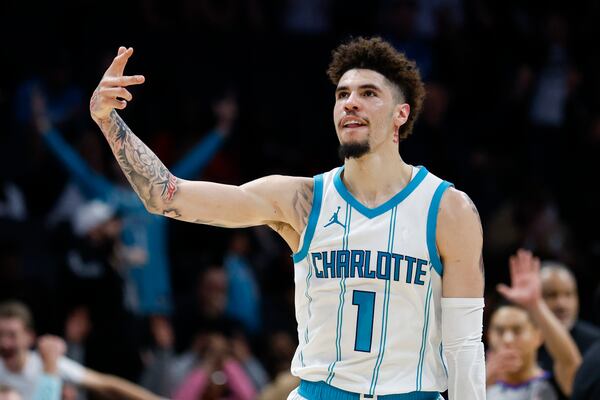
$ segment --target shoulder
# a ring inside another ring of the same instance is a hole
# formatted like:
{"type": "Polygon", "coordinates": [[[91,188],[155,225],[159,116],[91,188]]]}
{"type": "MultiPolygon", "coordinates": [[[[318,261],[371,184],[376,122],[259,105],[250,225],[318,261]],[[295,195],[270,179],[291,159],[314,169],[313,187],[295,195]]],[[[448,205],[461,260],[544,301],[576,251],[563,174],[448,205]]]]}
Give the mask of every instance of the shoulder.
{"type": "Polygon", "coordinates": [[[572,336],[577,340],[577,339],[590,342],[589,345],[590,345],[598,339],[600,339],[600,328],[593,324],[582,320],[577,320],[571,332],[572,336]]]}
{"type": "Polygon", "coordinates": [[[467,215],[478,214],[477,210],[474,203],[466,193],[451,186],[443,194],[440,204],[440,218],[443,214],[447,219],[459,219],[463,216],[467,215]]]}
{"type": "Polygon", "coordinates": [[[451,235],[472,232],[481,236],[481,221],[476,206],[467,194],[450,186],[444,193],[440,202],[438,217],[438,231],[442,236],[451,235]]]}

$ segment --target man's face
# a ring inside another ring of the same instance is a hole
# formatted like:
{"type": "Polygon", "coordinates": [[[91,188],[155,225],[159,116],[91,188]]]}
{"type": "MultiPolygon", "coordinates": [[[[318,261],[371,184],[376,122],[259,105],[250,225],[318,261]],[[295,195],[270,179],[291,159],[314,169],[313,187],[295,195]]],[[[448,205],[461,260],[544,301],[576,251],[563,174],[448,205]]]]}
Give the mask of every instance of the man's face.
{"type": "Polygon", "coordinates": [[[516,307],[509,306],[505,306],[500,308],[492,315],[491,322],[488,332],[488,338],[492,351],[508,351],[515,352],[520,357],[521,361],[520,365],[526,365],[528,361],[536,360],[538,348],[542,345],[542,338],[541,333],[532,323],[526,311],[516,307]]]}
{"type": "Polygon", "coordinates": [[[559,270],[542,270],[542,294],[548,306],[565,327],[570,330],[574,324],[577,318],[579,303],[577,289],[575,281],[567,272],[559,270]]]}
{"type": "Polygon", "coordinates": [[[28,330],[26,328],[23,322],[18,318],[0,318],[0,356],[5,363],[10,363],[15,361],[19,355],[28,350],[32,343],[33,339],[33,334],[28,330]]]}
{"type": "Polygon", "coordinates": [[[384,143],[391,142],[395,132],[408,118],[409,106],[400,97],[399,90],[381,74],[372,70],[364,69],[351,69],[341,77],[336,90],[336,99],[333,116],[336,130],[341,147],[358,148],[363,149],[350,153],[352,157],[359,157],[375,149],[384,143]]]}

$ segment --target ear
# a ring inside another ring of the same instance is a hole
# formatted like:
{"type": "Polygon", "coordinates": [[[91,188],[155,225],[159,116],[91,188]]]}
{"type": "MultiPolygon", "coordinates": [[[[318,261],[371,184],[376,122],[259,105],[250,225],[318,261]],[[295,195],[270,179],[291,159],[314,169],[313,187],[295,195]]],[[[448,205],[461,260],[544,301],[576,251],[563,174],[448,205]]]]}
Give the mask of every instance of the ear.
{"type": "Polygon", "coordinates": [[[410,105],[407,103],[400,103],[395,106],[395,108],[393,114],[393,118],[394,126],[398,128],[404,124],[407,120],[410,113],[410,105]]]}

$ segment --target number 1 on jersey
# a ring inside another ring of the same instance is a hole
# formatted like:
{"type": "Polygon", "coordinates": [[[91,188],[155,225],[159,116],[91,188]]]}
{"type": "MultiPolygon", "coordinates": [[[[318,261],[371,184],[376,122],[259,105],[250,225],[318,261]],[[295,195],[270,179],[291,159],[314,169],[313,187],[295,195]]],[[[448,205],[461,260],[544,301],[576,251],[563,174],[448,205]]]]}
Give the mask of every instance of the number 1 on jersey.
{"type": "Polygon", "coordinates": [[[355,342],[354,351],[369,352],[371,351],[375,299],[376,292],[354,290],[352,298],[352,304],[357,306],[357,318],[355,342]]]}

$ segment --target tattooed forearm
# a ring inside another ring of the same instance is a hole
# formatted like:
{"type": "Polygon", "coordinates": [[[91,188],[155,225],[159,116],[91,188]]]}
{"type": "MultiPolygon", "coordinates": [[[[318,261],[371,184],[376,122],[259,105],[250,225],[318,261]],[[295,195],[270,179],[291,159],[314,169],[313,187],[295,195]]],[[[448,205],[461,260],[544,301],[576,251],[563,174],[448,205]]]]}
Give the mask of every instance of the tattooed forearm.
{"type": "Polygon", "coordinates": [[[306,226],[312,205],[312,196],[313,188],[311,184],[307,183],[301,185],[297,192],[295,194],[293,200],[293,207],[295,214],[296,220],[301,224],[303,229],[306,226]]]}
{"type": "Polygon", "coordinates": [[[177,191],[178,181],[151,150],[134,134],[117,113],[113,110],[107,119],[98,122],[100,127],[110,145],[113,152],[120,166],[133,188],[149,210],[154,211],[160,211],[165,214],[173,212],[160,206],[171,201],[177,191]]]}

